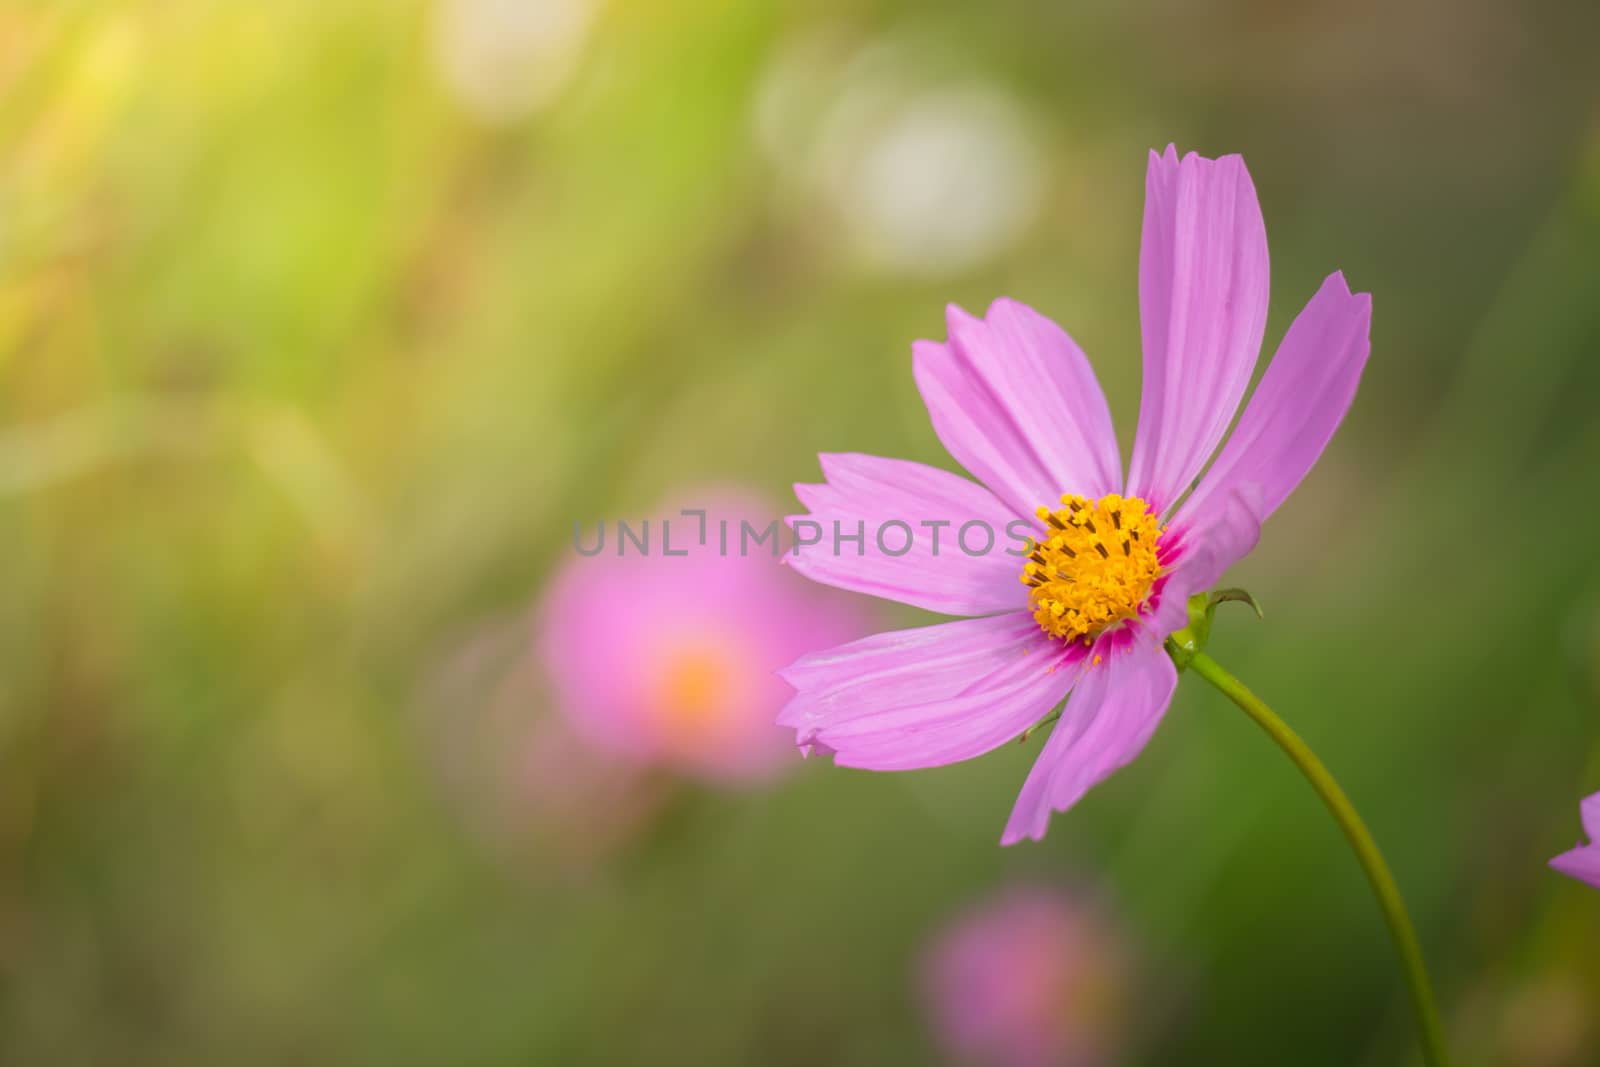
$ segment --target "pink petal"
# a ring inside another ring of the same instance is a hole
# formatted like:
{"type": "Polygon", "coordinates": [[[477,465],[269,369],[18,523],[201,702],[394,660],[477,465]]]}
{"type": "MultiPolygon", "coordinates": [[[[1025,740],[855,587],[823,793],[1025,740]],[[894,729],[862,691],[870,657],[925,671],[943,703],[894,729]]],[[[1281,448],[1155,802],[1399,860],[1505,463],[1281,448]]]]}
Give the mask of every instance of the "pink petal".
{"type": "Polygon", "coordinates": [[[1020,539],[1029,533],[1020,522],[1013,538],[1006,528],[1018,519],[986,489],[955,474],[913,462],[858,454],[824,454],[819,458],[827,484],[796,484],[795,492],[821,530],[822,543],[800,547],[788,558],[793,568],[816,581],[951,615],[982,615],[1019,610],[1027,606],[1027,589],[1020,581],[1022,558],[1007,551],[1020,551],[1020,539]],[[961,528],[970,521],[985,525],[970,529],[966,543],[974,553],[988,544],[990,550],[974,556],[961,548],[961,528]],[[834,540],[835,527],[847,537],[864,534],[861,544],[834,540]],[[923,527],[924,521],[948,524],[938,528],[923,527]]]}
{"type": "Polygon", "coordinates": [[[1314,465],[1345,415],[1355,395],[1370,348],[1371,295],[1351,294],[1341,272],[1330,275],[1292,324],[1230,438],[1196,490],[1180,509],[1179,520],[1192,515],[1202,524],[1230,489],[1243,484],[1256,483],[1263,499],[1259,518],[1265,520],[1289,495],[1314,465]]]}
{"type": "Polygon", "coordinates": [[[1600,888],[1600,846],[1589,845],[1579,847],[1557,856],[1548,862],[1550,867],[1561,873],[1600,888]]]}
{"type": "Polygon", "coordinates": [[[1144,374],[1139,425],[1128,478],[1129,492],[1152,503],[1160,513],[1170,510],[1204,466],[1234,416],[1258,356],[1268,308],[1269,268],[1265,229],[1253,184],[1240,156],[1227,156],[1212,162],[1191,152],[1180,161],[1170,145],[1163,157],[1150,153],[1140,270],[1140,295],[1144,358],[1144,374]]]}
{"type": "Polygon", "coordinates": [[[1068,810],[1091,788],[1141,753],[1168,706],[1177,680],[1176,668],[1152,635],[1126,627],[1096,641],[1095,652],[1102,661],[1088,665],[1028,777],[1002,837],[1003,846],[1026,838],[1043,839],[1051,812],[1068,810]]]}
{"type": "Polygon", "coordinates": [[[1553,858],[1548,865],[1559,872],[1600,888],[1600,792],[1583,799],[1580,805],[1580,812],[1584,831],[1590,840],[1589,844],[1577,847],[1553,858]]]}
{"type": "Polygon", "coordinates": [[[878,770],[901,770],[942,765],[980,755],[1014,738],[1045,715],[1066,694],[1085,655],[1081,646],[1067,647],[1044,636],[1030,615],[1021,614],[966,620],[879,635],[802,658],[779,674],[799,691],[777,720],[797,730],[797,743],[833,752],[838,765],[878,770]]]}
{"type": "Polygon", "coordinates": [[[1065,491],[1095,497],[1119,490],[1121,482],[1120,456],[1107,404],[1085,354],[1059,326],[1025,305],[1005,299],[995,301],[982,321],[952,305],[947,312],[948,344],[920,341],[913,346],[914,375],[939,438],[951,455],[1021,516],[1032,516],[1037,505],[1054,504],[1065,491]]]}

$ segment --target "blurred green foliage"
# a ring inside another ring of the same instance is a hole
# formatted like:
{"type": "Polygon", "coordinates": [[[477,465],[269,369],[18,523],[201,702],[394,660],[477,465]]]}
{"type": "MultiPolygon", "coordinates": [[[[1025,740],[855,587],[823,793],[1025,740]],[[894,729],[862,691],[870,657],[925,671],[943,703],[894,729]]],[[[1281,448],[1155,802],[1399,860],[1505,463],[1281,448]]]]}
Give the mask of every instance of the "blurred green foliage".
{"type": "Polygon", "coordinates": [[[1212,649],[1308,736],[1365,812],[1417,914],[1463,1063],[1588,1064],[1600,1057],[1600,897],[1543,866],[1576,838],[1578,797],[1600,788],[1600,573],[1594,548],[1600,447],[1600,104],[1591,55],[1600,20],[1586,3],[1356,4],[1305,12],[1242,0],[1205,5],[611,3],[521,60],[545,73],[495,107],[494,57],[462,59],[441,42],[473,4],[11,3],[0,7],[0,658],[0,1059],[19,1064],[926,1063],[933,1057],[912,992],[916,954],[938,922],[989,887],[1020,877],[1090,880],[1107,890],[1149,962],[1132,1011],[1145,1021],[1135,1063],[1407,1063],[1410,1024],[1377,913],[1334,828],[1281,757],[1217,696],[1186,683],[1149,752],[1030,847],[994,847],[1032,749],[935,772],[879,777],[810,764],[783,786],[750,795],[678,789],[641,835],[585,863],[471,832],[439,763],[441,735],[475,728],[470,691],[436,708],[431,679],[483,627],[528,610],[578,519],[644,514],[684,486],[744,482],[782,501],[823,450],[865,450],[945,465],[909,378],[909,341],[942,334],[942,306],[1015,295],[1065,323],[1093,358],[1125,434],[1138,399],[1136,264],[1145,149],[1165,144],[1247,156],[1263,201],[1276,267],[1269,348],[1322,275],[1337,267],[1375,297],[1374,357],[1346,429],[1234,578],[1264,600],[1270,625],[1225,612],[1212,649]],[[901,94],[980,86],[1016,112],[1035,193],[1024,224],[964,262],[913,270],[865,250],[830,120],[874,53],[901,94]]]}

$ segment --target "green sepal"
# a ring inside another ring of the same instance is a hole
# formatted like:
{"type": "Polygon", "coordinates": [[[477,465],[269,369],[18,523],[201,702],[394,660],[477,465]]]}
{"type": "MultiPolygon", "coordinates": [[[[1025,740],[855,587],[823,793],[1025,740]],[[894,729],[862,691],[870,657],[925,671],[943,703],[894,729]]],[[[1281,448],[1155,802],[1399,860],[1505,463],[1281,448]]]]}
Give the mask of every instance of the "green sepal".
{"type": "Polygon", "coordinates": [[[1240,602],[1248,604],[1253,610],[1259,620],[1264,618],[1264,614],[1260,606],[1251,593],[1242,588],[1232,587],[1212,591],[1209,596],[1208,605],[1208,615],[1214,611],[1217,605],[1226,602],[1240,602]]]}
{"type": "Polygon", "coordinates": [[[1188,600],[1186,606],[1188,624],[1171,635],[1165,640],[1165,647],[1180,672],[1188,667],[1196,654],[1203,652],[1211,634],[1215,611],[1218,605],[1228,602],[1240,602],[1248,604],[1255,612],[1259,620],[1264,617],[1259,604],[1249,592],[1241,588],[1231,587],[1193,595],[1188,600]]]}

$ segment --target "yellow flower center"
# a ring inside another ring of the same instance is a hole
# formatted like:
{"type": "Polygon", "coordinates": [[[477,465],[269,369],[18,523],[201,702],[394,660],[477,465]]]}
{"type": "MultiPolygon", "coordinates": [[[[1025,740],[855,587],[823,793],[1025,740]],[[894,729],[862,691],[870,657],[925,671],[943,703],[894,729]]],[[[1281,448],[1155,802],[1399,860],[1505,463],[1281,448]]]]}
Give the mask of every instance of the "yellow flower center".
{"type": "Polygon", "coordinates": [[[1037,622],[1046,633],[1070,642],[1081,639],[1087,643],[1117,622],[1135,617],[1160,571],[1157,549],[1162,528],[1144,500],[1110,493],[1096,501],[1073,495],[1064,495],[1056,511],[1040,505],[1036,513],[1046,528],[1022,570],[1021,581],[1030,587],[1029,596],[1037,622]]]}

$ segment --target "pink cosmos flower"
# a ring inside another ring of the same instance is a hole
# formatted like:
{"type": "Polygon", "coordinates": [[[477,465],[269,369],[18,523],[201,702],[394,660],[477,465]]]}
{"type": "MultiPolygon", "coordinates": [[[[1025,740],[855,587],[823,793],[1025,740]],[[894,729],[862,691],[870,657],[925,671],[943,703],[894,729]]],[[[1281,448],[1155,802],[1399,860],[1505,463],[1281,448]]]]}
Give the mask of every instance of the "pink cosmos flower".
{"type": "MultiPolygon", "coordinates": [[[[1143,749],[1169,704],[1178,677],[1162,641],[1186,623],[1186,602],[1255,546],[1260,527],[1312,467],[1352,402],[1369,350],[1370,295],[1350,293],[1341,273],[1330,275],[1290,327],[1230,438],[1208,468],[1252,377],[1267,317],[1269,272],[1265,229],[1253,185],[1240,157],[1181,159],[1171,146],[1149,160],[1139,279],[1144,362],[1141,414],[1126,480],[1107,405],[1086,356],[1060,327],[1026,306],[1002,298],[980,320],[953,306],[947,312],[948,341],[913,345],[913,373],[940,441],[982,484],[919,463],[855,454],[821,455],[825,485],[796,485],[796,495],[822,530],[948,521],[942,553],[926,535],[896,556],[880,549],[869,531],[866,551],[800,553],[790,562],[813,580],[969,619],[875,636],[798,660],[782,673],[797,692],[778,720],[795,729],[801,749],[830,751],[839,765],[882,770],[929,767],[977,756],[1019,735],[1065,698],[1065,709],[1023,787],[1001,842],[1043,837],[1052,810],[1064,810],[1143,749]],[[1031,556],[952,550],[951,535],[971,521],[996,531],[1027,529],[1031,556]]],[[[883,540],[896,550],[904,539],[897,529],[883,540]]]]}
{"type": "Polygon", "coordinates": [[[936,940],[924,961],[922,979],[927,1012],[939,1043],[954,1060],[994,1067],[1089,1067],[1116,1061],[1124,1043],[1124,1012],[1130,962],[1113,924],[1091,903],[1043,887],[1015,887],[1002,891],[958,919],[936,940]]]}
{"type": "Polygon", "coordinates": [[[1580,811],[1583,828],[1590,841],[1588,845],[1581,845],[1550,860],[1550,866],[1558,871],[1600,889],[1600,793],[1595,793],[1581,802],[1580,811]]]}
{"type": "Polygon", "coordinates": [[[663,511],[671,523],[671,549],[688,555],[665,555],[657,519],[651,555],[638,554],[630,545],[620,557],[611,542],[597,556],[575,557],[552,581],[539,614],[537,646],[558,706],[584,741],[614,756],[724,785],[764,780],[796,762],[786,734],[772,722],[789,692],[774,672],[797,656],[866,632],[857,607],[797,578],[773,556],[771,538],[742,555],[741,521],[762,532],[771,520],[755,500],[724,493],[690,500],[708,511],[706,544],[698,544],[698,520],[678,517],[678,508],[663,511]],[[724,552],[720,531],[725,520],[732,530],[724,552]]]}

